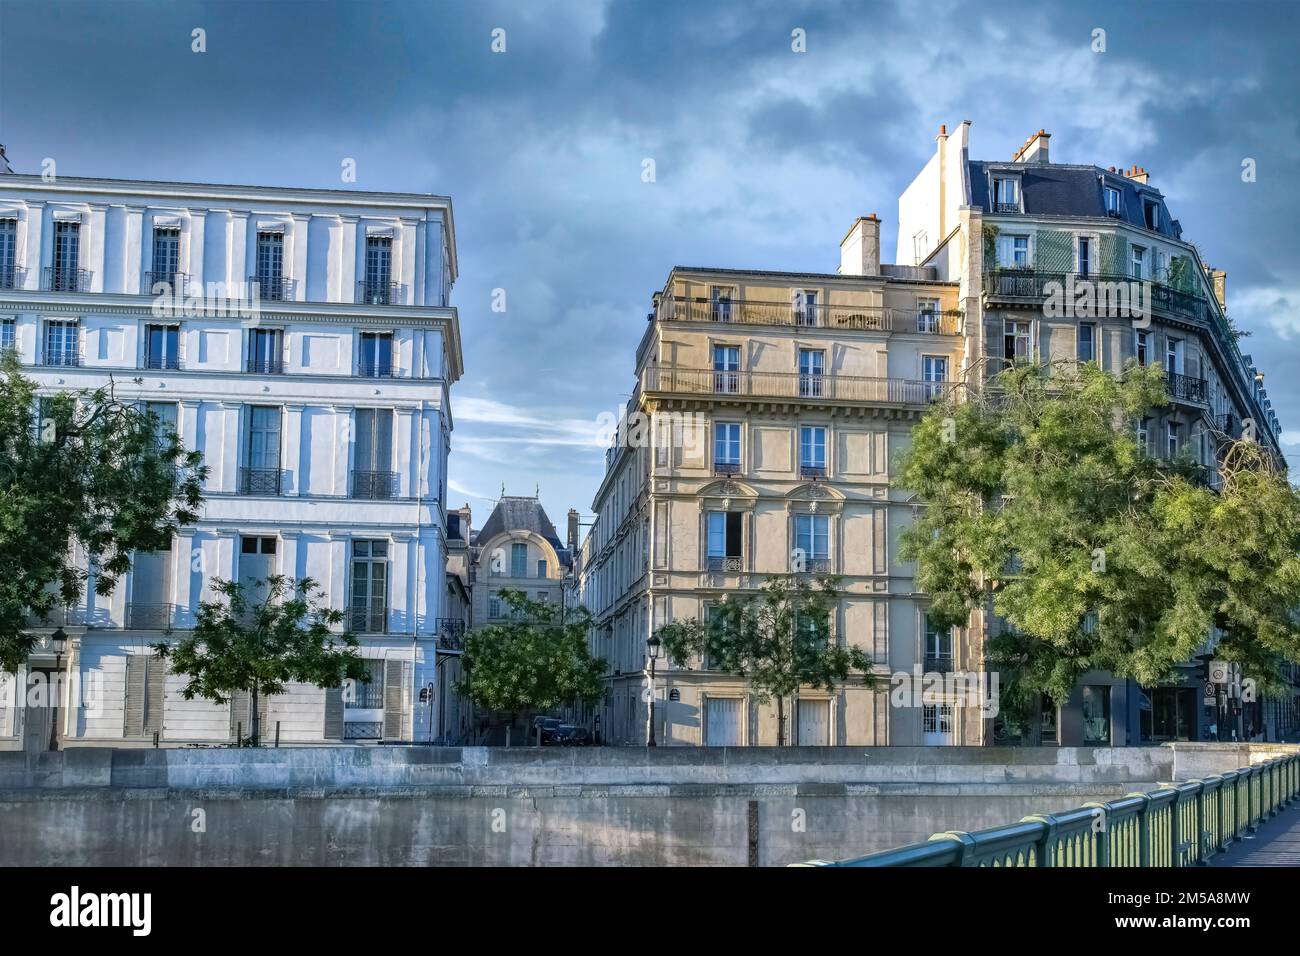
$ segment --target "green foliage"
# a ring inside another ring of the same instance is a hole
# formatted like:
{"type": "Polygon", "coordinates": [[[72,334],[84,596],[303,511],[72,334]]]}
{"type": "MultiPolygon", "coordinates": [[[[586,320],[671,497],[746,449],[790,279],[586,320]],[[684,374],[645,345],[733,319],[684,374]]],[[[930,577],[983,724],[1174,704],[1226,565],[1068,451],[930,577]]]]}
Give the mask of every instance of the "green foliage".
{"type": "Polygon", "coordinates": [[[253,583],[266,594],[261,602],[251,602],[239,582],[216,580],[211,587],[220,600],[200,602],[194,631],[175,644],[161,643],[155,647],[161,656],[170,660],[172,671],[190,678],[181,693],[187,701],[200,697],[222,705],[236,692],[249,692],[253,703],[253,741],[256,746],[259,730],[257,723],[257,697],[280,694],[290,680],[326,688],[339,687],[345,679],[367,680],[364,663],[358,652],[359,642],[351,632],[333,630],[345,620],[342,612],[320,604],[321,591],[310,577],[295,581],[279,574],[253,583]]]}
{"type": "Polygon", "coordinates": [[[776,698],[778,713],[778,744],[784,744],[784,699],[804,687],[829,689],[848,680],[852,670],[860,671],[863,683],[872,684],[871,659],[860,647],[836,645],[831,637],[831,620],[840,598],[839,579],[832,576],[787,575],[770,577],[756,594],[730,594],[714,608],[707,621],[689,620],[669,622],[656,630],[670,661],[687,670],[702,656],[708,658],[711,668],[746,678],[760,703],[776,698]]]}
{"type": "Polygon", "coordinates": [[[133,551],[167,548],[176,529],[197,519],[205,470],[198,452],[186,452],[176,434],[162,434],[158,418],[116,398],[113,387],[64,393],[38,400],[36,383],[22,376],[16,356],[9,352],[0,363],[0,671],[14,671],[27,660],[36,638],[26,631],[30,612],[41,619],[57,608],[75,604],[82,597],[88,576],[83,562],[74,562],[74,551],[80,552],[95,570],[94,589],[99,596],[111,594],[119,576],[129,568],[133,551]]]}
{"type": "Polygon", "coordinates": [[[1118,377],[1089,364],[1080,369],[1021,366],[997,375],[980,398],[933,407],[914,431],[910,447],[899,457],[897,484],[924,499],[916,520],[902,535],[902,557],[917,562],[917,586],[931,597],[930,620],[939,627],[962,626],[988,598],[1009,627],[987,641],[986,654],[1004,673],[1002,711],[1014,716],[1046,693],[1062,702],[1083,672],[1099,668],[1150,686],[1173,678],[1176,665],[1191,660],[1214,633],[1222,639],[1217,654],[1242,663],[1266,694],[1280,686],[1280,661],[1300,659],[1300,498],[1261,446],[1248,441],[1233,444],[1221,469],[1222,489],[1217,494],[1203,485],[1200,468],[1185,457],[1174,461],[1149,458],[1135,436],[1141,416],[1168,403],[1160,366],[1130,367],[1118,377]]]}
{"type": "Polygon", "coordinates": [[[511,611],[507,620],[471,630],[466,639],[463,660],[464,676],[457,684],[457,690],[479,707],[513,714],[534,709],[549,710],[570,703],[595,703],[604,697],[605,659],[591,657],[586,642],[592,618],[586,607],[566,608],[557,603],[530,601],[522,591],[504,588],[499,594],[511,611]]]}

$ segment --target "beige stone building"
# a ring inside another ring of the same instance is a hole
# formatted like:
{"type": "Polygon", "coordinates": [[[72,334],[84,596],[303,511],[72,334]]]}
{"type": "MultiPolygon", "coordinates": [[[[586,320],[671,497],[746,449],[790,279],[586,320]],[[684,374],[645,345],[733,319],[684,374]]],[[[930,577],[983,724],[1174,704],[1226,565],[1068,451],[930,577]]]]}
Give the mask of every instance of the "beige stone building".
{"type": "Polygon", "coordinates": [[[472,591],[473,625],[489,624],[506,616],[510,610],[500,595],[503,589],[523,590],[534,601],[564,602],[564,580],[571,562],[570,549],[561,542],[554,527],[537,497],[502,496],[481,529],[472,534],[470,552],[472,591]]]}
{"type": "MultiPolygon", "coordinates": [[[[926,627],[925,600],[913,589],[912,568],[898,559],[898,538],[917,504],[890,486],[890,462],[931,400],[945,393],[964,357],[958,282],[938,280],[934,269],[881,265],[879,219],[859,218],[842,241],[839,274],[804,274],[676,267],[658,294],[635,358],[638,383],[594,502],[595,522],[581,550],[577,575],[583,600],[596,616],[591,651],[609,661],[609,690],[604,705],[578,717],[599,725],[610,744],[644,744],[648,729],[646,640],[657,626],[674,619],[703,618],[726,594],[757,589],[770,576],[805,569],[841,575],[843,596],[832,623],[835,641],[862,646],[876,663],[877,688],[867,689],[858,680],[833,691],[806,689],[787,703],[787,742],[810,746],[980,742],[985,721],[948,706],[889,708],[889,673],[922,667],[949,670],[975,652],[968,634],[936,634],[926,627]]],[[[704,661],[682,670],[658,661],[654,734],[661,745],[745,745],[777,743],[776,703],[759,704],[742,678],[711,670],[704,661]]]]}

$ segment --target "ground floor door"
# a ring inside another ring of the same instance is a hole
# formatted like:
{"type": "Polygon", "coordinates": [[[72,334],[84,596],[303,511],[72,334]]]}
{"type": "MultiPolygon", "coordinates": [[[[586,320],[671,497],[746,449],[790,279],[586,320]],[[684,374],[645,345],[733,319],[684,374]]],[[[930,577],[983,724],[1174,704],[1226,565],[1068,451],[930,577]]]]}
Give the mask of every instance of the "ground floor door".
{"type": "Polygon", "coordinates": [[[706,746],[740,746],[742,742],[741,735],[742,698],[709,697],[706,706],[706,746]]]}
{"type": "Polygon", "coordinates": [[[28,671],[26,696],[23,702],[23,747],[28,753],[61,748],[62,740],[61,716],[58,697],[57,671],[52,669],[34,668],[28,671]]]}
{"type": "Polygon", "coordinates": [[[925,705],[922,710],[923,736],[923,744],[927,746],[945,746],[952,745],[954,741],[953,728],[953,707],[947,703],[939,705],[925,705]]]}
{"type": "Polygon", "coordinates": [[[796,721],[797,733],[797,745],[802,746],[830,746],[830,700],[798,700],[797,705],[796,721]]]}

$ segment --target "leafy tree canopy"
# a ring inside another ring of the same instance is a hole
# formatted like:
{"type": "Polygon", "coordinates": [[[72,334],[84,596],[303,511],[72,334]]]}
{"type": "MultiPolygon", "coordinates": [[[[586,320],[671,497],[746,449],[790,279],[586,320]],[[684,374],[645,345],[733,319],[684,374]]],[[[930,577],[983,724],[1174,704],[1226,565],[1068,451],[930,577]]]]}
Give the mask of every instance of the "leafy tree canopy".
{"type": "Polygon", "coordinates": [[[26,629],[60,607],[78,603],[93,567],[95,593],[108,596],[129,566],[133,551],[165,549],[177,528],[196,520],[205,472],[199,452],[186,452],[178,436],[164,429],[160,420],[135,404],[117,399],[113,387],[66,392],[38,399],[37,384],[22,376],[17,358],[11,351],[0,360],[0,670],[13,672],[25,662],[37,639],[26,629]]]}
{"type": "Polygon", "coordinates": [[[1207,487],[1206,474],[1186,453],[1173,461],[1150,457],[1137,439],[1138,422],[1169,402],[1161,367],[1130,366],[1119,377],[1090,364],[1080,367],[1017,366],[1000,374],[975,398],[936,405],[919,424],[898,464],[896,484],[921,498],[915,523],[903,533],[903,558],[917,562],[917,586],[931,597],[930,620],[939,626],[964,626],[990,596],[994,611],[1010,625],[987,642],[986,655],[1008,678],[1002,710],[1023,715],[1042,692],[1062,702],[1085,670],[1101,669],[1151,686],[1173,678],[1175,666],[1201,654],[1212,635],[1219,639],[1216,655],[1240,662],[1265,694],[1279,689],[1282,660],[1300,661],[1300,498],[1262,445],[1211,432],[1207,439],[1227,444],[1218,492],[1207,487]]]}
{"type": "Polygon", "coordinates": [[[457,690],[479,707],[513,713],[531,710],[548,710],[575,702],[594,703],[604,697],[605,659],[591,657],[586,641],[592,617],[585,607],[567,608],[555,602],[532,601],[521,591],[504,588],[499,594],[509,609],[507,619],[471,630],[466,637],[463,664],[464,677],[457,684],[457,690]]]}

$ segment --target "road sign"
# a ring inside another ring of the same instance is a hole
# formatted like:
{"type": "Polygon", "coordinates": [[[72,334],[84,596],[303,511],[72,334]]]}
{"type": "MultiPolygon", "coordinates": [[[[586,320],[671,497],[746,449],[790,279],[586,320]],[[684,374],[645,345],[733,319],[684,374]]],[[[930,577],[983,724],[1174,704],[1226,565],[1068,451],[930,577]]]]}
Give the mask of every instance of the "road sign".
{"type": "Polygon", "coordinates": [[[1230,682],[1231,674],[1231,667],[1230,662],[1221,660],[1213,660],[1209,666],[1209,679],[1212,683],[1219,684],[1225,684],[1230,682]]]}
{"type": "Polygon", "coordinates": [[[1217,703],[1217,696],[1216,685],[1211,682],[1204,683],[1203,694],[1203,705],[1212,706],[1217,703]]]}

